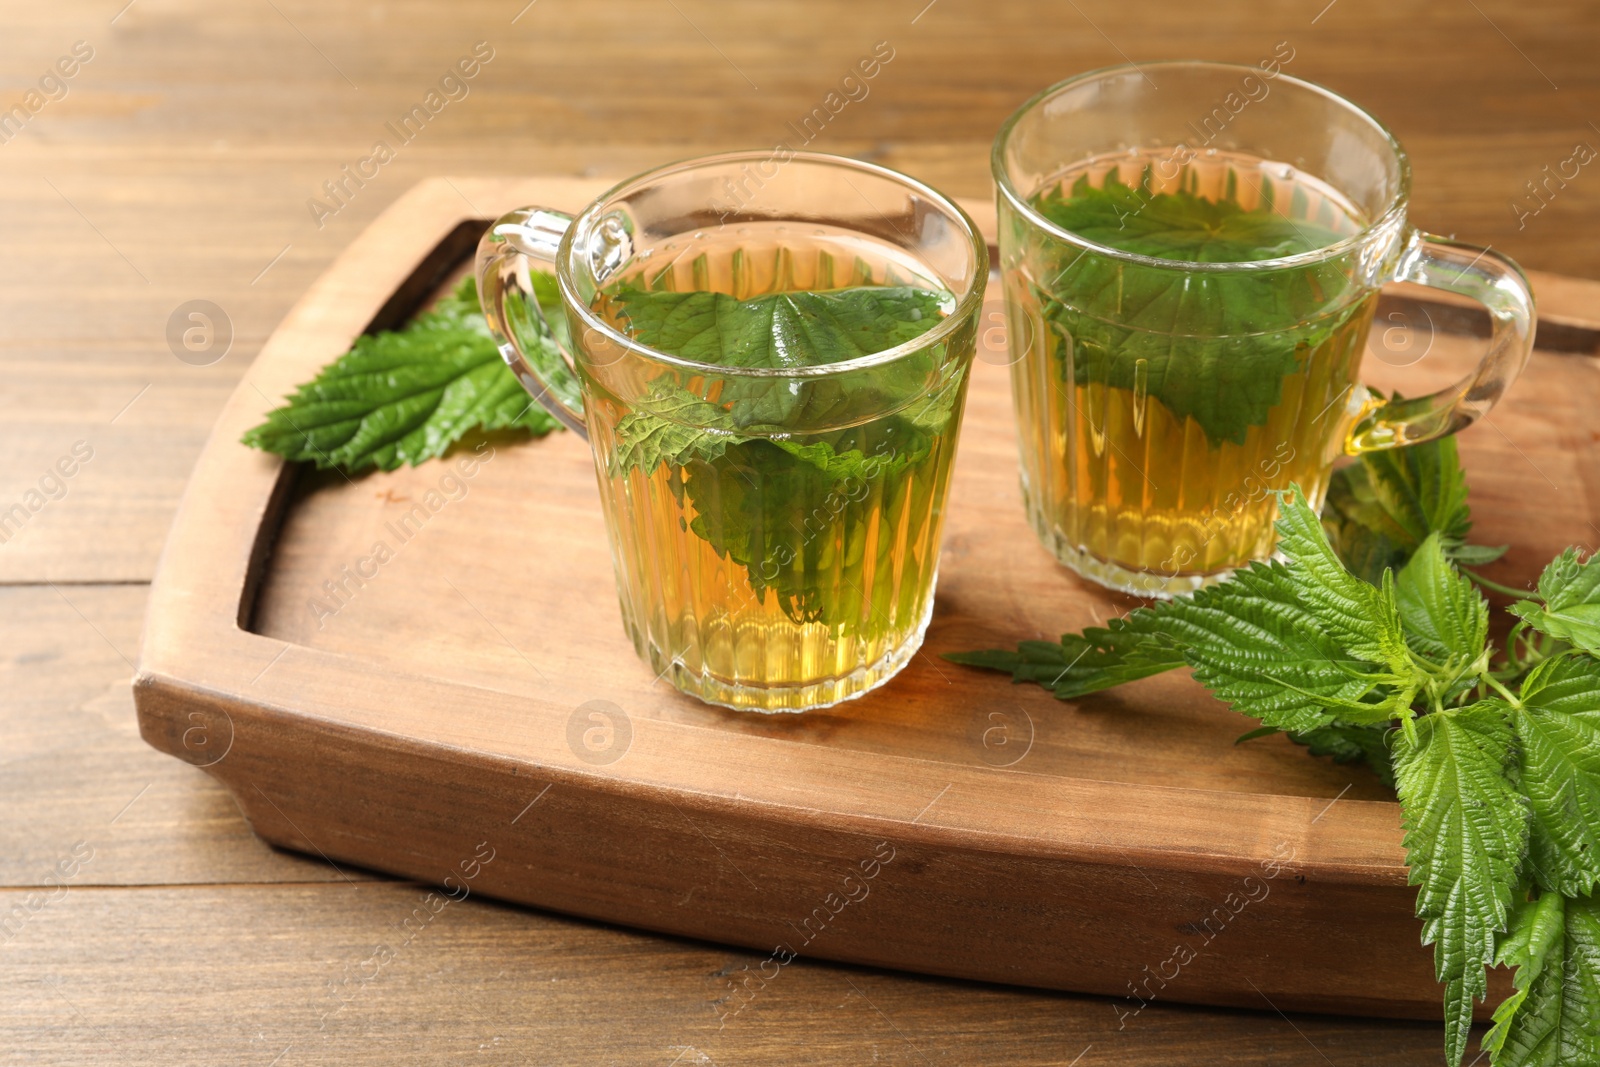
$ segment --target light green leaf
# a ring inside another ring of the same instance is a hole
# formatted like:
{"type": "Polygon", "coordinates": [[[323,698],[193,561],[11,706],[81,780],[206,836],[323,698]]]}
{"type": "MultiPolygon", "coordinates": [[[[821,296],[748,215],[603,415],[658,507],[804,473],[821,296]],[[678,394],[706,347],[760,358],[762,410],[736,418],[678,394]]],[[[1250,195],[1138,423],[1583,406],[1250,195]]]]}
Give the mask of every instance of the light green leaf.
{"type": "Polygon", "coordinates": [[[1038,681],[1064,700],[1172,668],[1181,656],[1212,694],[1270,726],[1305,734],[1341,722],[1353,725],[1382,723],[1408,711],[1414,683],[1394,598],[1350,576],[1331,552],[1318,521],[1298,495],[1284,504],[1285,548],[1294,559],[1289,563],[1255,563],[1228,581],[1136,611],[1106,628],[1065,635],[1059,644],[1026,641],[1014,652],[996,650],[947,656],[957,662],[1011,672],[1015,681],[1038,681]],[[1380,656],[1398,661],[1406,673],[1394,675],[1380,656]]]}
{"type": "Polygon", "coordinates": [[[1463,670],[1475,663],[1484,652],[1488,628],[1488,604],[1478,590],[1450,564],[1441,548],[1441,535],[1429,533],[1396,579],[1396,599],[1409,645],[1437,665],[1463,670]]]}
{"type": "Polygon", "coordinates": [[[1391,592],[1375,587],[1350,573],[1334,551],[1315,512],[1311,510],[1297,485],[1280,498],[1278,549],[1289,558],[1289,568],[1297,598],[1339,646],[1355,656],[1387,666],[1398,675],[1410,674],[1409,656],[1398,610],[1391,592]]]}
{"type": "Polygon", "coordinates": [[[1522,600],[1509,609],[1538,630],[1553,637],[1565,640],[1593,655],[1600,655],[1600,566],[1595,566],[1596,555],[1581,560],[1576,549],[1570,548],[1550,563],[1539,578],[1537,600],[1522,600]]]}
{"type": "Polygon", "coordinates": [[[1540,970],[1552,948],[1558,948],[1564,933],[1565,901],[1561,894],[1545,892],[1536,900],[1522,899],[1516,903],[1504,934],[1498,939],[1495,962],[1500,965],[1527,969],[1529,978],[1540,970]]]}
{"type": "Polygon", "coordinates": [[[532,401],[502,361],[477,304],[476,287],[470,279],[402,330],[359,337],[352,349],[295,391],[287,404],[268,413],[267,421],[244,434],[243,443],[324,468],[338,466],[355,472],[372,466],[388,470],[438,457],[470,431],[516,428],[540,435],[558,427],[556,421],[532,401]]]}
{"type": "Polygon", "coordinates": [[[1368,473],[1374,496],[1386,515],[1402,528],[1412,544],[1420,544],[1429,534],[1438,534],[1446,548],[1461,543],[1470,531],[1471,523],[1467,485],[1459,460],[1455,437],[1447,436],[1418,446],[1377,451],[1363,456],[1361,466],[1368,473]]]}
{"type": "Polygon", "coordinates": [[[1545,893],[1536,900],[1519,899],[1513,906],[1506,932],[1497,939],[1495,963],[1516,968],[1513,993],[1497,1006],[1493,1015],[1494,1024],[1484,1036],[1481,1045],[1491,1056],[1491,1063],[1498,1062],[1506,1039],[1518,1021],[1525,1028],[1535,1022],[1534,1016],[1559,1005],[1559,998],[1538,997],[1527,1013],[1522,1011],[1534,983],[1552,957],[1558,968],[1561,963],[1565,932],[1565,899],[1558,893],[1545,893]]]}
{"type": "Polygon", "coordinates": [[[1140,609],[1103,627],[1063,636],[1060,643],[1024,641],[1015,652],[1003,650],[946,654],[953,662],[1011,672],[1014,681],[1032,681],[1051,689],[1059,699],[1070,699],[1189,663],[1196,679],[1235,709],[1279,729],[1309,732],[1337,721],[1387,721],[1395,712],[1387,702],[1389,676],[1338,646],[1318,619],[1299,602],[1289,568],[1276,562],[1253,564],[1226,582],[1140,609]]]}
{"type": "Polygon", "coordinates": [[[1188,597],[1175,599],[1160,609],[1161,633],[1182,646],[1196,679],[1238,711],[1285,730],[1302,731],[1325,727],[1337,719],[1381,722],[1394,714],[1381,700],[1381,689],[1389,677],[1342,647],[1315,613],[1305,606],[1290,568],[1276,562],[1255,564],[1237,573],[1231,581],[1202,589],[1188,597]]]}
{"type": "Polygon", "coordinates": [[[1511,721],[1521,752],[1518,781],[1531,806],[1533,820],[1528,861],[1540,887],[1572,896],[1589,895],[1600,878],[1600,663],[1587,656],[1567,655],[1541,663],[1522,684],[1522,707],[1514,710],[1511,721]]]}
{"type": "Polygon", "coordinates": [[[1545,893],[1535,902],[1518,904],[1510,929],[1501,941],[1498,962],[1516,967],[1515,991],[1494,1012],[1494,1026],[1483,1038],[1483,1047],[1489,1050],[1493,1067],[1568,1067],[1600,1063],[1600,901],[1593,897],[1566,899],[1555,893],[1545,893]]]}
{"type": "Polygon", "coordinates": [[[1394,756],[1411,884],[1418,886],[1417,913],[1424,923],[1423,943],[1435,945],[1436,977],[1446,984],[1447,1060],[1459,1064],[1471,1024],[1472,1004],[1486,993],[1485,967],[1493,960],[1496,933],[1504,928],[1529,830],[1527,804],[1506,777],[1512,739],[1503,702],[1491,700],[1437,712],[1415,720],[1414,742],[1403,734],[1396,741],[1394,756]]]}

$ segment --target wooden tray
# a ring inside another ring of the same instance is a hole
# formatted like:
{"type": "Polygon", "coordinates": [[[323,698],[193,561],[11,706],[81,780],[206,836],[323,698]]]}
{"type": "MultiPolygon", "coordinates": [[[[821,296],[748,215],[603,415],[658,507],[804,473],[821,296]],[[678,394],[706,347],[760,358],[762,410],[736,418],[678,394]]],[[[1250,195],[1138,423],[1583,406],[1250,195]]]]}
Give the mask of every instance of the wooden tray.
{"type": "MultiPolygon", "coordinates": [[[[432,180],[408,192],[344,253],[281,324],[223,412],[180,506],[152,591],[135,691],[143,737],[222,780],[262,838],[281,846],[525,904],[773,953],[731,979],[718,1013],[739,1011],[797,955],[1109,995],[1119,1016],[1152,999],[1437,1018],[1440,1000],[1406,883],[1397,807],[1371,773],[1312,758],[1282,738],[1232,744],[1251,725],[1177,674],[1074,703],[937,659],[938,653],[1057,635],[1121,612],[1130,602],[1081,582],[1052,561],[1023,523],[997,293],[992,291],[952,491],[936,611],[923,654],[886,689],[829,711],[779,718],[720,711],[679,695],[637,660],[621,629],[591,459],[574,435],[485,441],[469,478],[454,457],[415,469],[353,479],[301,470],[236,443],[277,400],[368,330],[397,325],[461,270],[486,220],[523,203],[577,209],[605,184],[586,180],[432,180]],[[380,540],[393,557],[365,563],[380,540]]],[[[1504,407],[1462,437],[1481,541],[1515,545],[1491,576],[1520,585],[1563,545],[1596,541],[1600,479],[1592,420],[1600,390],[1588,309],[1600,307],[1600,284],[1540,276],[1542,349],[1504,407]]],[[[1428,313],[1436,331],[1425,359],[1404,369],[1369,360],[1370,381],[1415,391],[1451,380],[1475,355],[1481,316],[1443,304],[1409,306],[1396,296],[1379,315],[1428,313]]]]}

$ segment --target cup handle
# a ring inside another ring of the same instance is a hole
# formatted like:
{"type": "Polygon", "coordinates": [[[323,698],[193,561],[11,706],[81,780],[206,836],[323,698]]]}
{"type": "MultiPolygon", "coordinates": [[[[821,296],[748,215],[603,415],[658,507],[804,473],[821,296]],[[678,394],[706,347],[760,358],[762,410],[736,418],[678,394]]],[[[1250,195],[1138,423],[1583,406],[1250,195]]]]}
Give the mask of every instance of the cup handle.
{"type": "Polygon", "coordinates": [[[1408,445],[1455,433],[1479,419],[1497,402],[1524,367],[1531,352],[1535,321],[1534,298],[1524,274],[1514,261],[1488,249],[1414,231],[1402,255],[1394,279],[1440,289],[1481,303],[1489,312],[1491,327],[1487,353],[1475,372],[1444,390],[1420,398],[1374,401],[1368,410],[1360,414],[1346,438],[1345,451],[1351,455],[1408,445]]]}
{"type": "Polygon", "coordinates": [[[533,289],[529,269],[532,262],[545,266],[553,274],[559,244],[573,218],[545,208],[531,207],[511,211],[493,223],[479,242],[476,258],[476,275],[481,306],[502,358],[534,400],[586,441],[589,437],[583,408],[579,380],[571,355],[557,342],[533,289]]]}

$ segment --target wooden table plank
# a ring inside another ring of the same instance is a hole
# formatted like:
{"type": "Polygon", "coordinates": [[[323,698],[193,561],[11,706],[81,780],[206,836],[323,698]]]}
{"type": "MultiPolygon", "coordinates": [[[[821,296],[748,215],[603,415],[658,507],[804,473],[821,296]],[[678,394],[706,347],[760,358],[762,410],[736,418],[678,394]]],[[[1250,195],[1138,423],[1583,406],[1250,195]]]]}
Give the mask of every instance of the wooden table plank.
{"type": "MultiPolygon", "coordinates": [[[[1440,1027],[1421,1024],[1153,1006],[1124,1018],[1113,1000],[1031,992],[822,964],[800,958],[761,977],[762,955],[619,930],[469,899],[449,903],[421,887],[393,884],[69,890],[34,915],[0,951],[0,1063],[166,1065],[178,1062],[278,1064],[434,1064],[463,1062],[579,1064],[990,1064],[1161,1067],[1180,1062],[1256,1067],[1331,1062],[1341,1067],[1431,1065],[1439,1062],[1440,1027]]],[[[0,914],[24,896],[0,891],[0,914]]]]}
{"type": "MultiPolygon", "coordinates": [[[[110,586],[61,585],[0,588],[0,757],[0,873],[0,886],[42,886],[56,864],[80,842],[94,853],[76,880],[79,884],[120,885],[342,881],[341,875],[320,860],[274,850],[254,836],[226,791],[202,771],[155,752],[139,738],[129,685],[146,593],[144,585],[110,586]]],[[[373,876],[349,871],[356,880],[373,876]]]]}
{"type": "MultiPolygon", "coordinates": [[[[327,991],[371,957],[373,946],[405,937],[395,930],[427,890],[269,849],[252,836],[225,793],[200,771],[150,751],[135,735],[124,654],[135,646],[144,587],[67,585],[0,589],[1,735],[6,741],[0,808],[29,816],[0,823],[0,883],[21,888],[1,892],[0,987],[16,993],[0,1007],[0,1063],[78,1063],[115,1058],[118,1063],[173,1063],[203,1052],[206,1061],[268,1062],[292,1042],[297,1062],[439,1062],[488,1048],[545,1062],[589,1063],[756,1062],[949,1062],[1061,1063],[1092,1043],[1116,1053],[1118,1063],[1165,1063],[1186,1048],[1243,1057],[1219,1062],[1268,1064],[1274,1056],[1313,1055],[1277,1016],[1152,1006],[1119,1030],[1111,999],[1064,997],[799,962],[718,1029],[716,1004],[763,956],[630,933],[474,900],[450,905],[379,979],[340,986],[352,1003],[322,1030],[320,1013],[339,1009],[339,995],[327,991]],[[67,878],[50,876],[56,863],[88,856],[67,878]],[[229,884],[320,881],[325,888],[229,884]]],[[[1343,1063],[1431,1063],[1440,1037],[1433,1026],[1296,1017],[1300,1031],[1343,1063]]]]}
{"type": "Polygon", "coordinates": [[[439,173],[627,173],[672,157],[783,138],[880,39],[895,56],[811,145],[902,166],[958,195],[988,196],[987,143],[1004,115],[1039,87],[1079,70],[1132,58],[1195,53],[1253,63],[1285,40],[1295,53],[1287,71],[1321,80],[1379,113],[1410,147],[1415,170],[1414,216],[1419,225],[1497,246],[1536,268],[1582,275],[1600,274],[1587,226],[1600,210],[1600,181],[1582,175],[1548,192],[1538,214],[1520,218],[1511,205],[1582,139],[1599,144],[1600,77],[1588,54],[1600,13],[1576,2],[1531,12],[1499,5],[1419,7],[1368,1],[1215,5],[1151,21],[1135,9],[1108,4],[900,10],[841,3],[763,5],[760,14],[699,1],[679,11],[651,0],[612,2],[603,17],[576,18],[551,5],[528,8],[514,25],[500,0],[379,11],[357,21],[304,2],[219,13],[191,0],[133,4],[114,21],[89,0],[74,0],[19,16],[0,45],[4,70],[40,71],[81,38],[96,56],[0,153],[7,256],[0,258],[0,356],[9,382],[0,405],[0,508],[18,499],[74,440],[102,441],[100,466],[26,533],[0,547],[0,581],[147,579],[184,477],[228,388],[293,301],[348,241],[417,179],[439,173]],[[462,100],[450,104],[319,229],[306,206],[458,57],[480,39],[497,50],[462,100]],[[217,366],[196,369],[173,358],[164,339],[168,315],[189,298],[213,299],[232,319],[235,347],[217,366]],[[103,425],[147,384],[150,388],[115,425],[103,425]]]}
{"type": "MultiPolygon", "coordinates": [[[[17,500],[79,439],[95,447],[95,459],[0,552],[0,582],[140,581],[149,577],[182,483],[222,401],[282,314],[350,239],[417,179],[441,173],[623,173],[697,152],[770,141],[814,107],[876,40],[891,40],[897,57],[813,146],[878,159],[962,195],[987,196],[986,146],[1001,118],[1033,91],[1067,74],[1129,58],[1198,54],[1253,63],[1284,39],[1296,50],[1289,71],[1322,81],[1378,112],[1411,148],[1418,224],[1501,248],[1533,267],[1592,277],[1600,183],[1587,168],[1521,221],[1511,205],[1579,140],[1600,145],[1600,70],[1591,62],[1600,9],[1571,0],[1540,6],[1281,0],[1150,9],[1100,0],[1073,5],[727,4],[633,0],[586,8],[509,0],[341,6],[294,0],[218,7],[194,0],[64,1],[9,10],[0,46],[0,104],[10,105],[77,39],[92,42],[96,57],[0,151],[0,374],[0,508],[17,500]],[[467,100],[453,103],[320,230],[305,204],[478,39],[497,47],[467,100]],[[232,351],[210,368],[178,362],[164,339],[169,314],[197,296],[220,303],[236,329],[232,351]]],[[[1429,1027],[1297,1019],[1317,1053],[1276,1016],[1150,1008],[1121,1034],[1108,1004],[798,964],[721,1034],[708,1031],[714,972],[740,956],[470,902],[452,906],[418,943],[364,991],[330,1033],[314,1032],[322,983],[359,964],[416,890],[400,885],[90,890],[103,882],[337,880],[323,864],[267,851],[202,773],[149,753],[133,735],[126,665],[47,585],[5,591],[0,626],[0,885],[32,885],[80,837],[98,848],[76,889],[0,949],[0,1062],[272,1062],[278,1032],[296,1045],[280,1062],[437,1062],[496,1055],[533,1062],[1041,1062],[1124,1063],[1437,1063],[1439,1034],[1429,1027]],[[113,825],[107,821],[149,781],[154,782],[113,825]]],[[[143,589],[60,586],[75,607],[131,659],[143,589]]]]}

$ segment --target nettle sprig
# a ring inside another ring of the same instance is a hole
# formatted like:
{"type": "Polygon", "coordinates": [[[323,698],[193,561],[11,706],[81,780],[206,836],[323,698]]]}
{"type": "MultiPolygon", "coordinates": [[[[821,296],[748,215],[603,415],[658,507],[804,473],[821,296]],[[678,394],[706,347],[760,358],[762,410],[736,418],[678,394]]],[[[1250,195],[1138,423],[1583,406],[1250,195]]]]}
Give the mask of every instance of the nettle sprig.
{"type": "Polygon", "coordinates": [[[1470,522],[1454,446],[1435,444],[1354,468],[1331,498],[1351,504],[1350,479],[1359,478],[1368,510],[1334,508],[1321,520],[1296,486],[1282,496],[1278,524],[1281,561],[1256,562],[1225,582],[1051,642],[1026,641],[1017,648],[950,655],[958,663],[1006,671],[1069,699],[1185,665],[1215,696],[1263,724],[1240,740],[1281,731],[1336,761],[1364,760],[1397,789],[1423,942],[1434,946],[1437,978],[1444,984],[1447,1059],[1458,1065],[1466,1048],[1474,1004],[1487,996],[1486,967],[1515,966],[1514,993],[1499,1005],[1482,1043],[1496,1067],[1600,1065],[1600,860],[1600,566],[1570,548],[1547,567],[1534,593],[1509,608],[1519,620],[1501,647],[1489,641],[1489,606],[1466,566],[1499,553],[1464,544],[1470,522]],[[1347,567],[1334,541],[1360,565],[1383,561],[1370,581],[1347,567]]]}

